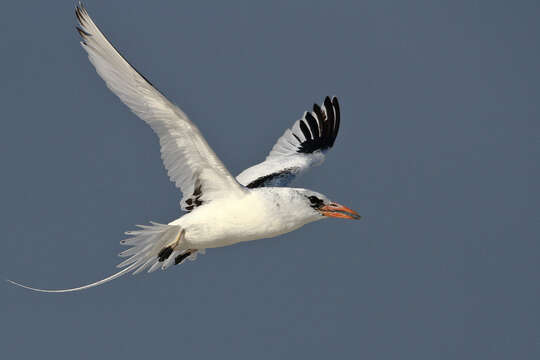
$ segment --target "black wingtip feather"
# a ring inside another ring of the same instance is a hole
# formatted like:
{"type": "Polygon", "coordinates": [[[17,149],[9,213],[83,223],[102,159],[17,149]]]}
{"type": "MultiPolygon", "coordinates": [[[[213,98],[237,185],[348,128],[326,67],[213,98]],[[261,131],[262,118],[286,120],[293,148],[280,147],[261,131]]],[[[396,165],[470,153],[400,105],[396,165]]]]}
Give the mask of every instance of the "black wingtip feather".
{"type": "Polygon", "coordinates": [[[90,36],[92,35],[88,33],[78,26],[75,27],[79,34],[83,39],[86,37],[90,36]]]}
{"type": "Polygon", "coordinates": [[[78,20],[81,25],[83,25],[84,20],[83,19],[83,12],[87,12],[86,11],[82,3],[80,2],[79,2],[75,9],[75,13],[78,20]]]}
{"type": "Polygon", "coordinates": [[[332,99],[332,103],[334,108],[335,114],[335,123],[332,142],[330,146],[333,146],[334,143],[338,133],[340,125],[340,109],[337,97],[334,96],[332,99]]]}
{"type": "Polygon", "coordinates": [[[317,150],[325,150],[332,147],[338,134],[340,119],[339,103],[336,96],[331,97],[326,96],[323,102],[324,110],[317,104],[313,104],[313,113],[305,113],[304,117],[299,122],[300,129],[305,136],[306,140],[302,142],[297,135],[293,133],[293,136],[300,142],[300,146],[297,152],[302,153],[311,153],[317,150]]]}
{"type": "Polygon", "coordinates": [[[307,140],[311,140],[311,134],[309,130],[307,125],[306,125],[305,121],[301,120],[300,121],[300,128],[304,136],[307,140]]]}
{"type": "Polygon", "coordinates": [[[316,119],[315,119],[311,113],[306,113],[305,118],[308,123],[312,136],[313,139],[316,140],[320,138],[319,125],[316,119]]]}
{"type": "MultiPolygon", "coordinates": [[[[89,17],[88,13],[83,4],[79,2],[75,10],[75,14],[81,27],[77,26],[77,30],[83,39],[86,40],[85,37],[92,36],[92,34],[88,33],[82,29],[85,25],[86,22],[85,17],[89,17]]],[[[132,65],[126,60],[114,46],[114,45],[110,44],[114,49],[133,69],[137,73],[150,85],[155,88],[151,81],[150,81],[142,74],[132,65]]],[[[83,41],[83,45],[87,45],[86,41],[83,41]]],[[[155,89],[160,91],[157,88],[155,89]]]]}

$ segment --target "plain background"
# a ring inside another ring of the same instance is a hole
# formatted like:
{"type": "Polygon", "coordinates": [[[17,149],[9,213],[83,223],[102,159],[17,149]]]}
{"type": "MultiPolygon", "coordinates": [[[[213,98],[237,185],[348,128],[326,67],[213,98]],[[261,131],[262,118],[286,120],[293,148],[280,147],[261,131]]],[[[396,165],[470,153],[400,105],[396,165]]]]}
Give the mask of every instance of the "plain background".
{"type": "MultiPolygon", "coordinates": [[[[342,105],[342,131],[325,164],[309,173],[296,185],[320,191],[364,215],[361,221],[324,220],[277,238],[211,250],[194,262],[162,272],[125,277],[92,290],[64,295],[35,293],[0,283],[1,358],[114,359],[132,358],[307,359],[538,359],[540,355],[539,132],[539,6],[537,1],[267,1],[86,1],[91,16],[129,61],[190,116],[233,174],[263,159],[279,135],[316,102],[328,95],[338,95],[342,105]]],[[[115,271],[123,232],[148,221],[168,222],[178,217],[180,196],[162,168],[156,136],[106,89],[79,46],[72,1],[14,1],[0,5],[0,48],[2,116],[0,132],[2,250],[0,275],[38,287],[62,289],[95,281],[115,271]]]]}

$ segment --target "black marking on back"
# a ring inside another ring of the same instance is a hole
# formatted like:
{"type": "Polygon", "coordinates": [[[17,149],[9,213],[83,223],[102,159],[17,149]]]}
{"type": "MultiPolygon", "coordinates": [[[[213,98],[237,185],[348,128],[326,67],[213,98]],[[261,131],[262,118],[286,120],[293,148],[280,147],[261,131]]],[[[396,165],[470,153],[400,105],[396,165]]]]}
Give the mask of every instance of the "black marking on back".
{"type": "Polygon", "coordinates": [[[199,180],[196,180],[193,193],[192,194],[189,198],[185,200],[185,204],[186,204],[185,208],[187,211],[191,211],[195,208],[203,204],[203,201],[201,200],[202,194],[202,185],[199,180]]]}
{"type": "Polygon", "coordinates": [[[339,104],[336,96],[331,99],[327,96],[323,102],[324,110],[317,104],[313,104],[313,112],[306,112],[303,119],[299,120],[299,126],[302,133],[307,140],[301,141],[298,135],[293,133],[293,136],[299,141],[300,145],[297,151],[299,153],[312,153],[317,150],[324,151],[333,146],[339,130],[340,118],[339,104]]]}
{"type": "Polygon", "coordinates": [[[290,168],[286,168],[281,171],[262,176],[254,180],[245,186],[248,188],[254,188],[274,186],[280,186],[280,182],[289,182],[291,177],[294,177],[298,169],[299,168],[294,167],[290,168]]]}

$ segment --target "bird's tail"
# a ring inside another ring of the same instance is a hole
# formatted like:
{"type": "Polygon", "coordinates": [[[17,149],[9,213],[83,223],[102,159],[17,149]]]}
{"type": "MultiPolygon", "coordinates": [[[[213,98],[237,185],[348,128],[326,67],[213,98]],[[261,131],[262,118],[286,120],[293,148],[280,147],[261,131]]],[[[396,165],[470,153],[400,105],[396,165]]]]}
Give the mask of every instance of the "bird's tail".
{"type": "Polygon", "coordinates": [[[27,289],[41,292],[58,293],[78,291],[97,286],[117,278],[133,270],[134,275],[143,271],[144,269],[149,268],[148,272],[152,272],[161,267],[164,270],[172,264],[177,264],[186,259],[194,260],[197,255],[197,250],[187,249],[183,243],[184,231],[179,225],[168,225],[151,222],[151,225],[136,225],[141,229],[126,232],[126,235],[130,235],[130,238],[120,241],[121,245],[131,246],[130,248],[120,253],[119,257],[130,257],[116,266],[120,268],[125,267],[124,269],[108,277],[96,282],[79,287],[66,289],[51,290],[34,288],[7,279],[7,281],[13,284],[27,289]]]}

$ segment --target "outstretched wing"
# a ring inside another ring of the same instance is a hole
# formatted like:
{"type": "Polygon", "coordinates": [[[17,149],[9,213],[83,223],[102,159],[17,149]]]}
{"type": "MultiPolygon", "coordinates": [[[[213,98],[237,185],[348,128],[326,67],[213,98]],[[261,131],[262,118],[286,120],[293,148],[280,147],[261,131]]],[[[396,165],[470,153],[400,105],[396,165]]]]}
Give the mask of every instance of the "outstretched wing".
{"type": "Polygon", "coordinates": [[[244,190],[232,176],[205,140],[199,130],[177,106],[173,104],[127,62],[106,38],[89,16],[85,8],[80,3],[76,9],[76,15],[80,26],[77,29],[82,38],[81,44],[100,77],[104,80],[108,88],[119,97],[121,101],[150,126],[158,136],[161,147],[161,157],[170,178],[183,193],[181,204],[184,210],[189,210],[224,194],[244,190]]]}
{"type": "Polygon", "coordinates": [[[324,160],[326,151],[332,147],[338,134],[340,122],[340,111],[337,97],[330,98],[326,97],[322,106],[314,103],[312,112],[305,112],[302,118],[294,123],[291,129],[287,129],[274,146],[264,161],[245,170],[237,176],[238,182],[249,188],[276,186],[286,186],[312,166],[319,166],[324,160]]]}

